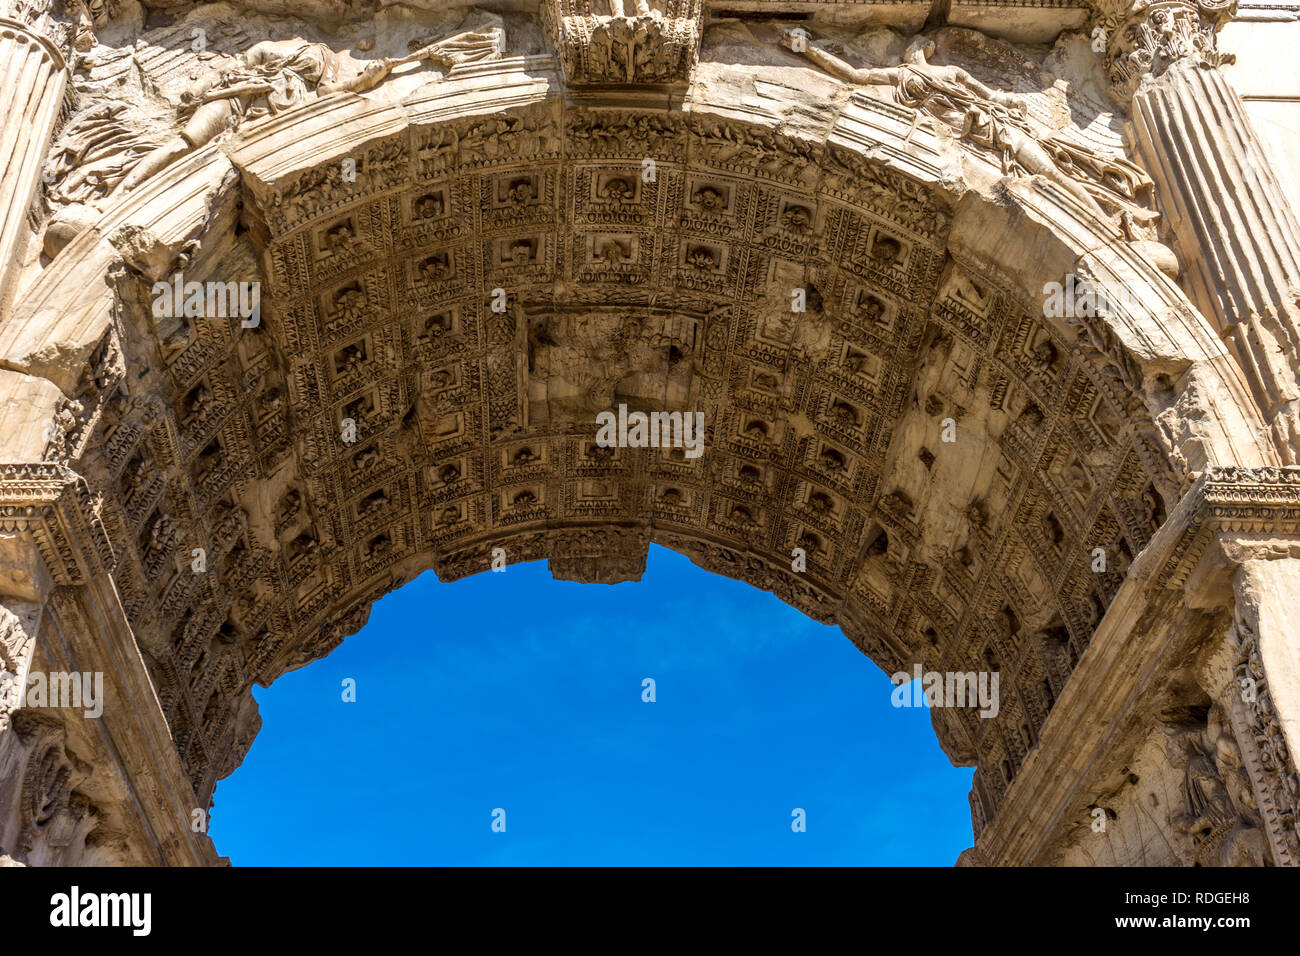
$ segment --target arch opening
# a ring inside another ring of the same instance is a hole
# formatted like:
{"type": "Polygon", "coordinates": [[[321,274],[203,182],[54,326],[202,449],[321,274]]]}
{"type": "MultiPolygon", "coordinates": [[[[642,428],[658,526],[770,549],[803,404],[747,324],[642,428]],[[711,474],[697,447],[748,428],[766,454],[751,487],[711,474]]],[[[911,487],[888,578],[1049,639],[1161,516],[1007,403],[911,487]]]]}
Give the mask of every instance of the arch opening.
{"type": "Polygon", "coordinates": [[[746,585],[702,571],[678,555],[651,545],[643,581],[602,588],[554,581],[541,561],[443,584],[427,573],[378,601],[366,626],[327,657],[254,691],[265,725],[239,769],[218,784],[212,819],[212,840],[234,865],[336,865],[340,854],[327,821],[416,794],[422,819],[440,822],[403,828],[403,839],[369,841],[346,852],[355,865],[624,865],[740,865],[751,862],[947,865],[970,843],[969,769],[953,768],[937,745],[924,709],[892,706],[890,680],[836,632],[746,585]],[[917,841],[907,821],[924,822],[928,835],[917,841]],[[793,832],[797,809],[806,821],[793,832]]]}

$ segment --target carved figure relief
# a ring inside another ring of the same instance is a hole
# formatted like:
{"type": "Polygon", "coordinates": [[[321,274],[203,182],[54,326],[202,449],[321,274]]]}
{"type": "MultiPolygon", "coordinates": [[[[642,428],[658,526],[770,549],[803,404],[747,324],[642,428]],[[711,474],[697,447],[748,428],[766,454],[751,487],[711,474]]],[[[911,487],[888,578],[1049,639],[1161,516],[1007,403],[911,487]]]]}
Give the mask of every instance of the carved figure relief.
{"type": "Polygon", "coordinates": [[[809,39],[806,30],[792,29],[784,31],[781,41],[837,77],[856,84],[893,86],[896,102],[915,111],[914,127],[924,118],[948,131],[952,135],[998,157],[1004,173],[1014,172],[1043,176],[1069,193],[1088,209],[1103,218],[1107,215],[1085,184],[1113,191],[1132,201],[1140,196],[1149,201],[1149,181],[1134,164],[1117,157],[1106,157],[1076,142],[1041,135],[1028,122],[1029,101],[1025,95],[993,89],[959,66],[932,64],[935,42],[924,35],[913,38],[905,49],[900,66],[857,69],[809,39]]]}
{"type": "Polygon", "coordinates": [[[451,67],[461,63],[479,62],[499,56],[504,48],[504,30],[498,26],[487,30],[467,32],[440,39],[425,38],[428,42],[407,56],[369,61],[357,72],[352,72],[341,56],[324,43],[296,40],[266,40],[255,44],[239,57],[237,66],[191,88],[184,100],[191,112],[180,134],[142,157],[118,188],[125,193],[187,153],[247,120],[278,114],[307,102],[310,98],[341,91],[364,92],[382,83],[398,65],[419,61],[451,67]]]}
{"type": "Polygon", "coordinates": [[[684,83],[696,58],[700,34],[701,0],[608,0],[609,15],[583,12],[584,7],[600,7],[581,0],[553,0],[546,9],[569,82],[575,84],[613,84],[684,83]]]}
{"type": "Polygon", "coordinates": [[[1230,729],[1224,725],[1222,712],[1215,706],[1205,724],[1175,728],[1173,735],[1177,764],[1183,767],[1185,808],[1174,815],[1173,824],[1193,838],[1197,860],[1203,865],[1242,865],[1261,866],[1271,862],[1254,795],[1243,768],[1239,749],[1230,729]]]}

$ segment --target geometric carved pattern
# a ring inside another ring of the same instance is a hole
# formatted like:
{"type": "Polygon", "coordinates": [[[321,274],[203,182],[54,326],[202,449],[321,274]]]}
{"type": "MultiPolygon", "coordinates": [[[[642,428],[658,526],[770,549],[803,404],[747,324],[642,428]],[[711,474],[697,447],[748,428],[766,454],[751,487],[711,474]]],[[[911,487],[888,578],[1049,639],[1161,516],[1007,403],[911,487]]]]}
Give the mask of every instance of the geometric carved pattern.
{"type": "Polygon", "coordinates": [[[771,590],[818,620],[834,621],[887,670],[921,662],[948,671],[997,662],[1019,738],[963,713],[950,731],[982,766],[976,785],[990,815],[1051,705],[1041,643],[1059,641],[1058,669],[1078,660],[1131,560],[1151,538],[1178,483],[1145,451],[1100,350],[1080,351],[1054,331],[997,276],[946,253],[947,214],[939,198],[887,168],[849,161],[841,146],[817,146],[704,115],[555,109],[552,103],[448,122],[362,150],[355,188],[323,168],[304,171],[253,217],[265,222],[227,247],[206,278],[245,282],[264,262],[262,327],[243,331],[236,320],[207,320],[156,332],[168,373],[161,414],[139,399],[97,443],[115,480],[107,522],[122,538],[117,583],[137,628],[161,635],[149,644],[197,791],[208,789],[246,688],[321,655],[365,620],[350,614],[430,565],[446,580],[486,569],[497,546],[513,561],[549,558],[557,575],[609,581],[639,576],[650,539],[684,552],[700,565],[771,590]],[[598,449],[594,414],[622,403],[646,410],[702,411],[707,453],[693,460],[672,449],[598,449]],[[193,575],[187,555],[204,547],[214,573],[193,575]],[[1114,555],[1109,574],[1089,569],[1093,547],[1114,555]],[[807,571],[790,571],[793,548],[806,549],[807,571]],[[807,311],[791,312],[792,290],[805,289],[807,311]],[[958,444],[941,441],[944,420],[956,422],[958,444]],[[980,472],[959,483],[950,476],[979,462],[980,472]],[[505,290],[507,310],[492,310],[495,289],[505,290]]]}

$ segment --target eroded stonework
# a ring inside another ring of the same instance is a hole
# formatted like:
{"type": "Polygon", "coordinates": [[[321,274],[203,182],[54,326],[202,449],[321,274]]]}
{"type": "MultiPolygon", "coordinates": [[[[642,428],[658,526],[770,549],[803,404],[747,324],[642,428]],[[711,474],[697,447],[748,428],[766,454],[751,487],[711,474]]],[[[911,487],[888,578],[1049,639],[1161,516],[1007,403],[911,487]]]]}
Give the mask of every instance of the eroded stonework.
{"type": "Polygon", "coordinates": [[[24,264],[6,274],[0,333],[6,450],[0,478],[0,686],[21,686],[30,671],[105,671],[109,689],[103,717],[0,702],[0,852],[29,863],[217,861],[201,826],[217,781],[238,767],[261,724],[249,689],[323,656],[364,625],[372,601],[430,568],[445,581],[488,570],[498,548],[510,562],[547,559],[555,577],[608,584],[640,578],[651,541],[769,592],[844,633],[886,671],[998,671],[999,716],[933,709],[939,741],[955,764],[974,765],[972,863],[1295,864],[1300,694],[1294,604],[1300,525],[1296,432],[1297,227],[1245,119],[1213,143],[1214,167],[1187,172],[1173,114],[1232,93],[1215,71],[1220,8],[1173,1],[1142,10],[952,5],[947,26],[908,4],[559,0],[448,10],[161,4],[11,8],[4,27],[45,65],[6,93],[25,108],[0,189],[30,215],[7,219],[0,240],[24,264]],[[704,454],[598,443],[595,416],[618,408],[704,416],[704,454]],[[1258,192],[1251,225],[1226,251],[1204,230],[1238,185],[1258,192]],[[1093,289],[1103,307],[1078,313],[1044,305],[1050,282],[1093,289]],[[1236,263],[1212,289],[1199,259],[1236,263]]]}

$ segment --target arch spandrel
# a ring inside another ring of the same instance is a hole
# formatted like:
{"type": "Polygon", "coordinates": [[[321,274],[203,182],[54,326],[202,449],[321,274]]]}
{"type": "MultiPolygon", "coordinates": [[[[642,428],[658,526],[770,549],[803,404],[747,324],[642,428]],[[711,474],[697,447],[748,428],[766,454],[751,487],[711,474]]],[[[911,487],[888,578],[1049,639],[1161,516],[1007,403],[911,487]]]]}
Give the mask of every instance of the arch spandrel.
{"type": "Polygon", "coordinates": [[[613,583],[640,578],[651,541],[684,553],[703,568],[745,581],[842,630],[886,671],[998,669],[1006,676],[1001,720],[935,710],[936,733],[954,762],[978,765],[972,813],[988,859],[1012,844],[998,807],[1023,801],[1069,757],[1055,748],[1086,692],[1072,673],[1117,680],[1126,628],[1182,619],[1170,572],[1205,548],[1192,512],[1217,465],[1276,466],[1277,454],[1257,434],[1241,375],[1210,326],[1137,244],[1053,182],[1003,175],[928,128],[909,129],[897,107],[798,68],[730,67],[724,83],[691,86],[677,109],[629,108],[571,96],[554,65],[525,58],[465,69],[392,99],[345,93],[319,98],[182,159],[126,197],[58,255],[0,328],[7,367],[57,386],[49,418],[69,422],[41,453],[83,475],[111,553],[100,555],[141,652],[184,772],[201,804],[247,749],[258,724],[248,688],[322,656],[364,624],[372,601],[429,568],[445,581],[488,570],[499,547],[508,562],[547,559],[557,578],[613,583]],[[597,449],[593,416],[624,401],[647,410],[700,410],[706,421],[706,453],[694,461],[655,449],[597,449]],[[180,271],[197,282],[261,282],[261,324],[158,321],[149,311],[151,285],[180,271]],[[1068,322],[1043,315],[1042,285],[1071,273],[1138,293],[1099,317],[1068,322]],[[197,546],[210,562],[202,574],[176,559],[197,546]],[[1109,571],[1089,567],[1096,547],[1113,557],[1109,571]],[[793,290],[805,292],[807,312],[790,311],[793,290]],[[507,311],[491,311],[494,289],[506,291],[507,311]],[[807,568],[791,570],[793,549],[805,549],[807,568]],[[105,284],[68,281],[87,271],[105,284]],[[939,437],[950,418],[959,441],[939,437]]]}

